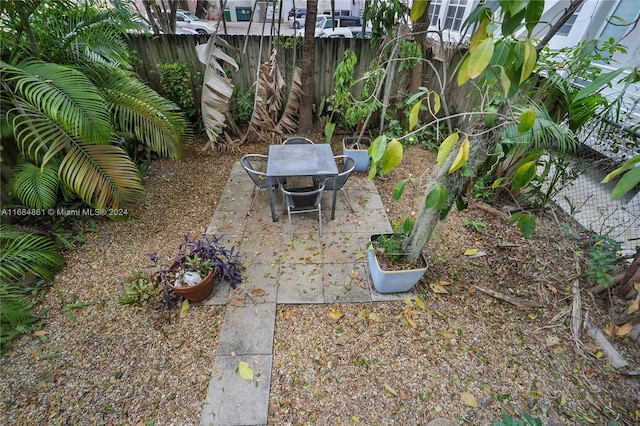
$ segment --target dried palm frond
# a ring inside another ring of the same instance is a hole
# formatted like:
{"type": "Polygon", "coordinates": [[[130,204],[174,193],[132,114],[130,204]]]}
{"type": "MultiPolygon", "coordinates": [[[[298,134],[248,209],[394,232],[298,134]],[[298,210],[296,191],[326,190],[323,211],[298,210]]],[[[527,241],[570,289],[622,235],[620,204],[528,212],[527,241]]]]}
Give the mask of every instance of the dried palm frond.
{"type": "Polygon", "coordinates": [[[297,131],[300,105],[303,91],[302,90],[302,73],[301,68],[295,66],[293,73],[291,87],[289,92],[285,109],[276,127],[278,133],[287,134],[293,134],[297,131]]]}
{"type": "Polygon", "coordinates": [[[278,114],[281,108],[283,99],[282,92],[286,85],[280,71],[277,60],[277,50],[273,49],[268,62],[266,62],[260,65],[258,77],[256,83],[256,94],[253,113],[248,128],[245,138],[262,140],[271,143],[281,139],[282,130],[278,126],[279,119],[278,114]]]}
{"type": "Polygon", "coordinates": [[[203,149],[210,148],[218,151],[231,149],[227,145],[231,139],[227,134],[222,141],[221,137],[229,109],[229,105],[234,86],[231,79],[227,78],[223,67],[218,60],[222,61],[234,67],[237,71],[239,67],[235,60],[225,53],[222,48],[232,48],[226,41],[215,35],[210,37],[207,43],[196,46],[198,58],[206,67],[203,84],[201,106],[203,121],[209,141],[203,149]]]}

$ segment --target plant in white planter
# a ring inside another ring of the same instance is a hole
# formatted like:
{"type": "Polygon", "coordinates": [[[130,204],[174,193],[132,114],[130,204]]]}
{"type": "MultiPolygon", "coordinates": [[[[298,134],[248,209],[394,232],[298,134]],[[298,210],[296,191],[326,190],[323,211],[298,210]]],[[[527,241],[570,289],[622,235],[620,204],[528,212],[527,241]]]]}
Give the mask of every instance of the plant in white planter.
{"type": "MultiPolygon", "coordinates": [[[[557,143],[562,136],[572,141],[573,133],[544,113],[544,106],[534,105],[527,93],[536,82],[531,77],[543,42],[537,46],[532,45],[531,33],[542,14],[544,3],[533,1],[501,2],[500,16],[488,7],[480,6],[471,14],[465,25],[478,25],[470,41],[470,49],[456,66],[458,86],[472,80],[480,93],[478,111],[469,111],[452,114],[446,104],[445,82],[451,81],[445,71],[453,64],[444,64],[445,76],[436,78],[439,89],[435,92],[422,88],[412,95],[419,98],[409,113],[409,132],[402,139],[425,129],[416,127],[422,103],[428,103],[430,111],[438,114],[442,106],[446,116],[433,120],[428,126],[455,118],[464,120],[465,130],[452,131],[439,146],[436,166],[427,185],[424,198],[414,224],[409,231],[400,233],[395,244],[399,248],[393,256],[401,256],[406,264],[415,267],[421,265],[423,248],[427,245],[439,221],[444,220],[455,203],[459,209],[466,207],[465,188],[493,155],[496,163],[503,157],[496,149],[502,139],[501,129],[508,125],[515,125],[520,135],[531,134],[529,146],[535,143],[557,143]],[[516,32],[524,27],[529,32],[516,37],[516,32]],[[500,27],[502,36],[494,38],[494,34],[500,27]],[[483,100],[491,100],[486,106],[483,100]]],[[[388,141],[384,138],[376,138],[369,151],[372,155],[369,178],[373,179],[378,174],[386,174],[398,165],[402,155],[402,147],[396,149],[397,140],[388,141]]],[[[496,186],[510,184],[510,189],[517,191],[527,186],[536,175],[537,157],[526,156],[526,149],[508,180],[496,180],[496,186]]],[[[535,229],[535,219],[525,212],[513,216],[512,221],[517,223],[525,236],[532,234],[535,229]]],[[[424,0],[414,0],[411,10],[411,17],[414,23],[422,18],[428,3],[424,0]]],[[[401,181],[394,190],[394,200],[401,196],[406,181],[401,181]]],[[[373,241],[370,247],[377,257],[386,255],[373,241]]],[[[576,100],[591,96],[594,86],[577,95],[576,100]]],[[[601,85],[610,82],[616,74],[593,82],[601,85]]],[[[424,60],[435,72],[436,66],[428,60],[424,60]]],[[[393,73],[386,72],[386,86],[393,73]]],[[[389,104],[385,95],[383,105],[389,104]]],[[[395,60],[392,54],[388,62],[395,60]]],[[[376,266],[370,263],[371,270],[376,266]]]]}

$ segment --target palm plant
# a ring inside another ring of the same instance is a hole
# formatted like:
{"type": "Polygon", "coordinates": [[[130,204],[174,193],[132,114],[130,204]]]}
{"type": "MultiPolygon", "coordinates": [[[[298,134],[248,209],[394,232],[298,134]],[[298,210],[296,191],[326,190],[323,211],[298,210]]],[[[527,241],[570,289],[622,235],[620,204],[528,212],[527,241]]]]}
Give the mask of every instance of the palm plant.
{"type": "Polygon", "coordinates": [[[14,145],[20,151],[23,163],[17,166],[10,190],[28,208],[50,208],[59,201],[61,192],[69,189],[87,204],[96,208],[117,208],[141,198],[142,186],[137,167],[127,153],[127,144],[141,145],[156,152],[161,157],[180,158],[191,139],[191,131],[187,122],[174,104],[164,99],[137,79],[131,70],[127,48],[123,38],[127,29],[135,28],[130,10],[121,0],[112,0],[112,8],[102,10],[94,0],[71,3],[61,0],[28,0],[23,2],[1,1],[3,34],[0,64],[0,87],[2,122],[2,146],[14,145]]]}

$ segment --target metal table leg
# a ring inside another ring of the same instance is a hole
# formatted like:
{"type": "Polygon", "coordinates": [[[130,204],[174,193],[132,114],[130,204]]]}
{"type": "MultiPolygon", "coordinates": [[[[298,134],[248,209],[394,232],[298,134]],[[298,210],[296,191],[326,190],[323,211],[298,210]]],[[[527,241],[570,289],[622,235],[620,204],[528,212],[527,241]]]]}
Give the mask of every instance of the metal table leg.
{"type": "Polygon", "coordinates": [[[268,187],[268,193],[271,211],[272,217],[272,221],[277,223],[278,219],[275,209],[275,201],[273,192],[274,192],[273,177],[267,177],[268,187]]]}

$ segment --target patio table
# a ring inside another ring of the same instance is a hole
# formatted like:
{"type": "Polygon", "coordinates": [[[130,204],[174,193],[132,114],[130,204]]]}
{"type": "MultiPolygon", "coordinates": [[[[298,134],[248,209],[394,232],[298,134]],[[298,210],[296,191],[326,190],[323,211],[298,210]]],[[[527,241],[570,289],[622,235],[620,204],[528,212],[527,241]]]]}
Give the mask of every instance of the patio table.
{"type": "Polygon", "coordinates": [[[275,210],[275,205],[273,189],[273,185],[278,178],[297,177],[334,177],[334,185],[331,215],[331,220],[335,219],[336,191],[335,179],[339,173],[330,144],[322,144],[298,144],[270,145],[269,149],[266,173],[266,176],[269,182],[268,188],[268,192],[273,222],[278,220],[275,210]]]}

